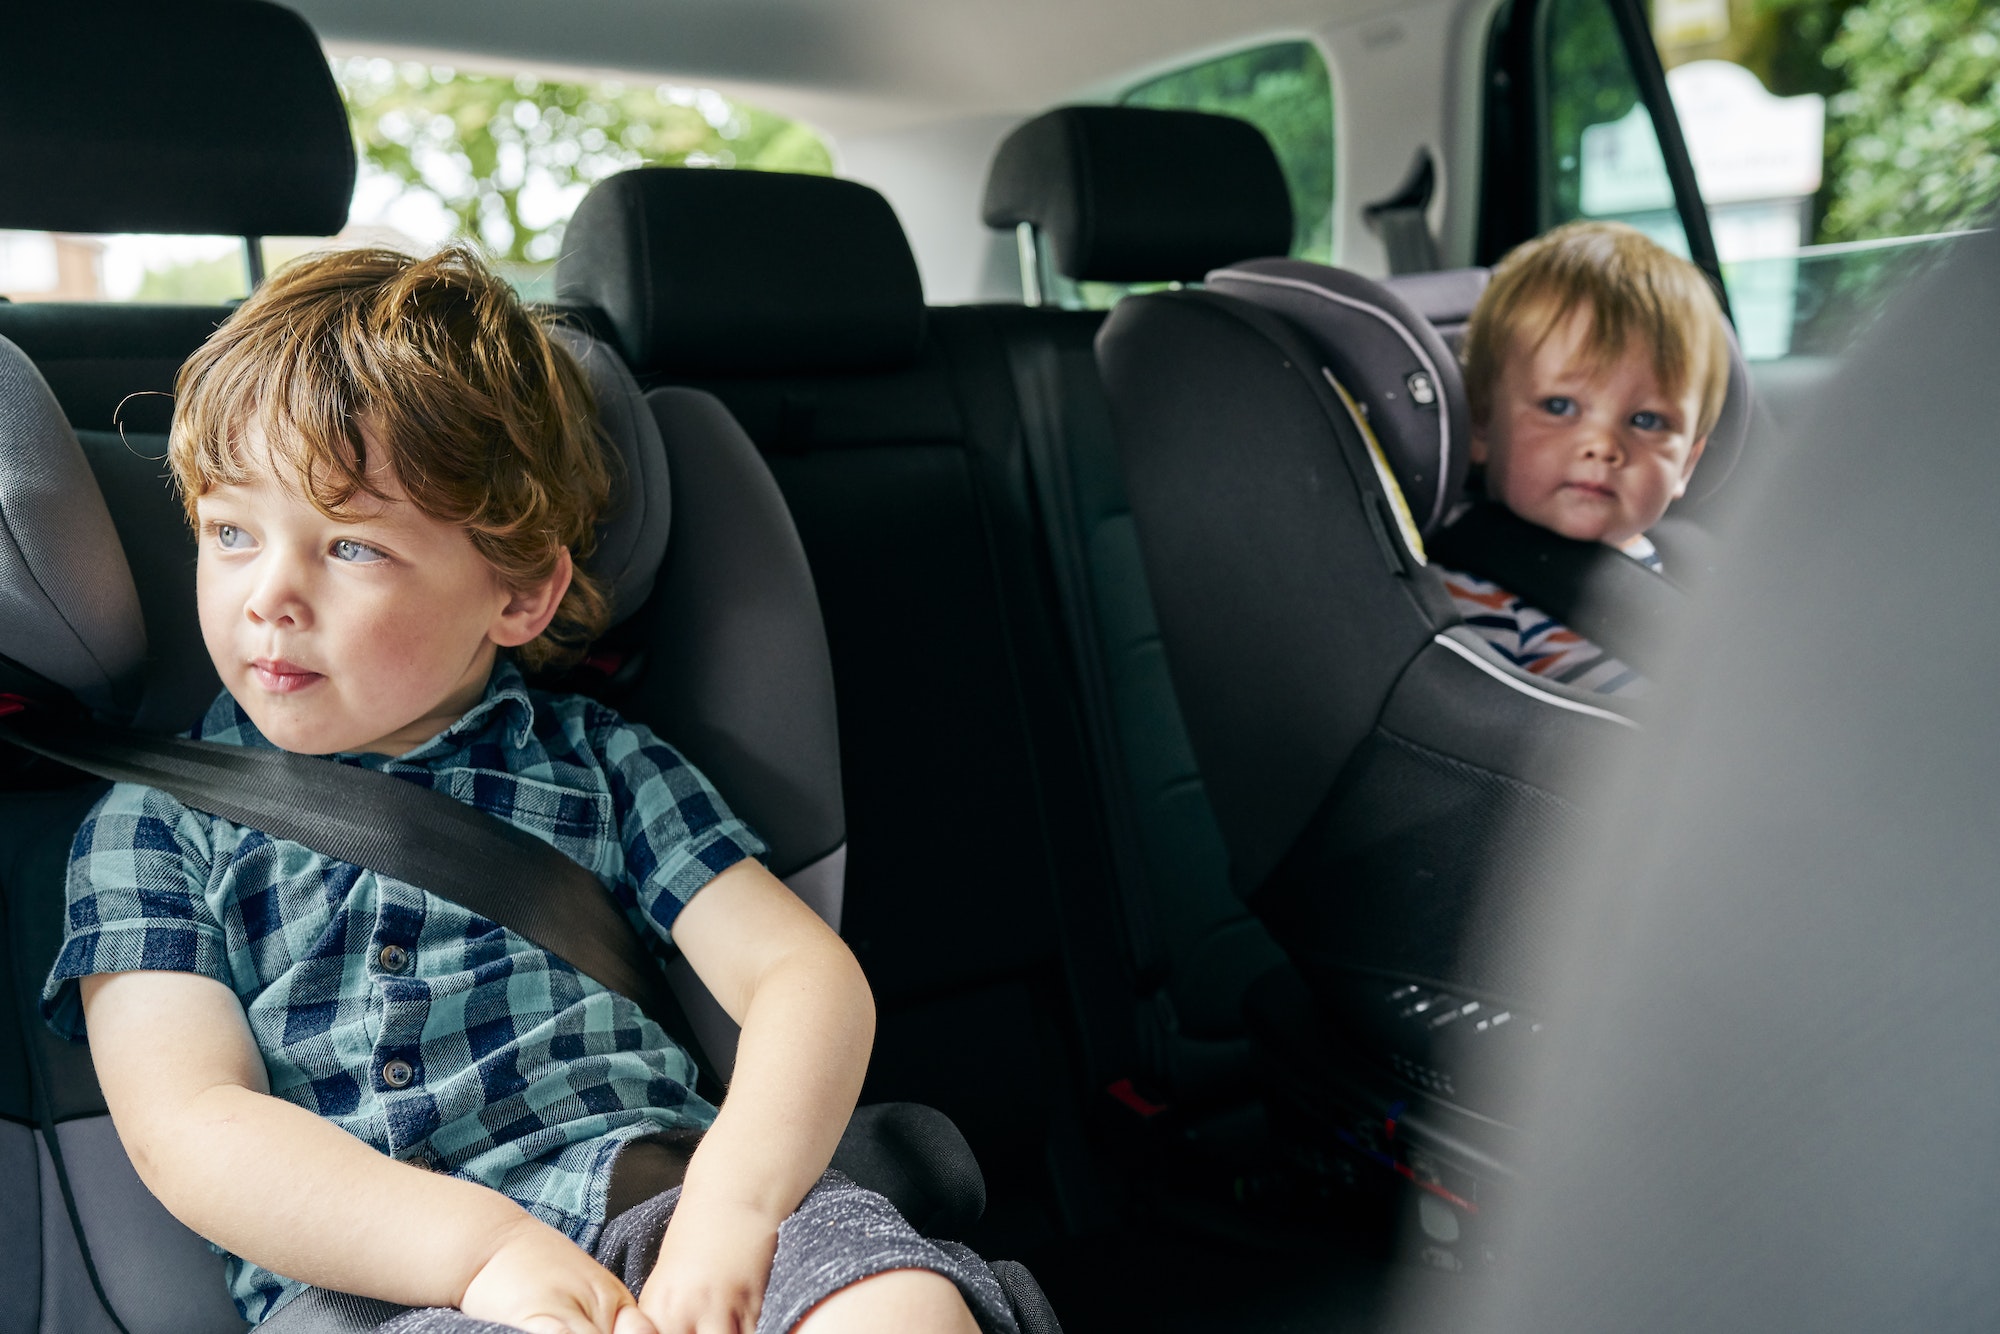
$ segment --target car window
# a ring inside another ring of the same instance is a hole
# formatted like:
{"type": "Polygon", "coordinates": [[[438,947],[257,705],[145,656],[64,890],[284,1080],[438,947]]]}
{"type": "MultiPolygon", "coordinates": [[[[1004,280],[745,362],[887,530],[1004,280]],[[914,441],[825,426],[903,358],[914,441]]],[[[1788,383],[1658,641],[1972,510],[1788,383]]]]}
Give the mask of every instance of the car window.
{"type": "MultiPolygon", "coordinates": [[[[454,238],[473,239],[526,297],[552,297],[552,272],[565,222],[591,183],[642,163],[831,172],[829,147],[811,127],[706,89],[645,82],[569,82],[367,57],[344,57],[332,63],[354,127],[361,164],[348,224],[333,243],[427,251],[454,238]]],[[[15,300],[226,302],[250,290],[243,239],[237,237],[83,236],[0,231],[0,294],[15,300]]],[[[261,257],[268,270],[330,243],[327,237],[262,239],[261,257]]]]}
{"type": "MultiPolygon", "coordinates": [[[[1987,0],[1656,0],[1651,9],[1653,31],[1711,224],[1740,339],[1750,360],[1837,353],[1957,234],[1976,223],[2000,197],[2000,111],[1991,94],[2000,81],[2000,9],[1987,0]]],[[[1545,222],[1588,216],[1624,218],[1673,243],[1660,209],[1672,200],[1649,122],[1632,86],[1594,75],[1613,62],[1588,53],[1617,50],[1600,0],[1554,0],[1549,28],[1551,176],[1545,222]]]]}
{"type": "Polygon", "coordinates": [[[1578,217],[1613,218],[1630,223],[1680,255],[1689,254],[1686,230],[1678,213],[1658,135],[1605,0],[1554,0],[1544,7],[1537,53],[1544,151],[1540,153],[1539,216],[1543,230],[1578,217]]]}

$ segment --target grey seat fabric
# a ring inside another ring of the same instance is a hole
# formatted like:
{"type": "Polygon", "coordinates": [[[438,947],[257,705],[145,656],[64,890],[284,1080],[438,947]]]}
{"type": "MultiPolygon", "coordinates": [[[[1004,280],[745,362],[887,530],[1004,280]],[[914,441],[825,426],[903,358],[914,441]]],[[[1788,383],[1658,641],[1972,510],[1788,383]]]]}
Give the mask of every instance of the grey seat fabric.
{"type": "Polygon", "coordinates": [[[1671,730],[1626,769],[1559,935],[1562,1034],[1536,1082],[1540,1144],[1502,1303],[1472,1327],[1496,1330],[1963,1330],[1987,1327],[2000,1300],[1994,1165],[2000,1146],[2000,1057],[1992,1040],[2000,898],[1993,891],[1996,748],[1993,487],[1999,483],[1992,313],[2000,303],[2000,233],[1968,235],[1854,347],[1807,432],[1745,485],[1725,536],[1730,574],[1699,615],[1671,730]]]}

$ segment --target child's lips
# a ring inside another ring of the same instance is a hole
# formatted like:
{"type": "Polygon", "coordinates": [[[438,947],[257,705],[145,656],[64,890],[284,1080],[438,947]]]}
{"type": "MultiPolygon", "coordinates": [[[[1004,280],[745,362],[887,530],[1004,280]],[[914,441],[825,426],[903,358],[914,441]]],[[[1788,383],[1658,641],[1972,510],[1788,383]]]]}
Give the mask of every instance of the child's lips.
{"type": "Polygon", "coordinates": [[[1607,499],[1615,498],[1616,492],[1609,485],[1584,481],[1572,481],[1564,483],[1564,489],[1590,496],[1607,499]]]}
{"type": "Polygon", "coordinates": [[[291,693],[302,690],[323,679],[323,675],[282,659],[256,659],[250,665],[260,686],[274,693],[291,693]]]}

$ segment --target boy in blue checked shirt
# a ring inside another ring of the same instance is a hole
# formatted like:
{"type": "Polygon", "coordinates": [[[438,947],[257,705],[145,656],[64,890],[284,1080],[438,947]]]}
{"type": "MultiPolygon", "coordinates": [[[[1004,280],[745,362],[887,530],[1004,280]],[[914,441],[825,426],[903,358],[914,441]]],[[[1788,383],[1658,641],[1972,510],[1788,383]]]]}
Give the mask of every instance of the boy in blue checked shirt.
{"type": "Polygon", "coordinates": [[[175,1215],[230,1254],[231,1289],[245,1318],[308,1334],[328,1292],[378,1300],[339,1306],[398,1334],[473,1334],[502,1324],[547,1334],[680,1334],[684,1331],[1013,1330],[992,1271],[962,1246],[924,1241],[887,1204],[825,1169],[858,1094],[872,1038],[872,998],[846,947],[760,864],[761,842],[672,748],[590,700],[528,689],[520,673],[571,660],[606,622],[605,596],[578,565],[609,492],[586,386],[574,362],[473,257],[451,250],[425,261],[363,250],[302,261],[251,297],[182,370],[169,460],[199,537],[198,599],[203,637],[225,687],[193,736],[323,756],[445,790],[544,838],[594,872],[637,925],[672,941],[743,1030],[729,1098],[718,1113],[693,1092],[693,1063],[639,1009],[507,930],[420,889],[189,809],[156,789],[116,785],[78,831],[70,865],[68,934],[43,996],[57,1029],[87,1035],[114,1123],[142,1178],[175,1215]],[[637,1202],[617,1200],[617,1166],[675,1133],[701,1136],[679,1187],[637,1202]]]}

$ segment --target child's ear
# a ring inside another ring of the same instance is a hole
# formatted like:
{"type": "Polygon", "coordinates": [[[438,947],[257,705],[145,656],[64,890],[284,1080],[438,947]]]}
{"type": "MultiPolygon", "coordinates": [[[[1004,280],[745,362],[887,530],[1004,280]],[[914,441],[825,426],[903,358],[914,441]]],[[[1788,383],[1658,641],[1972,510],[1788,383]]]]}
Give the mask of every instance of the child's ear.
{"type": "Polygon", "coordinates": [[[493,642],[503,647],[516,647],[528,643],[541,635],[553,618],[573,578],[573,562],[568,548],[560,548],[554,569],[546,579],[525,589],[515,590],[488,633],[493,642]]]}
{"type": "Polygon", "coordinates": [[[1468,459],[1472,464],[1483,465],[1487,462],[1487,445],[1485,428],[1475,423],[1470,427],[1468,459]]]}
{"type": "Polygon", "coordinates": [[[1695,441],[1691,447],[1679,479],[1673,493],[1673,499],[1679,500],[1685,493],[1693,472],[1704,452],[1708,437],[1705,435],[1695,441]]]}

